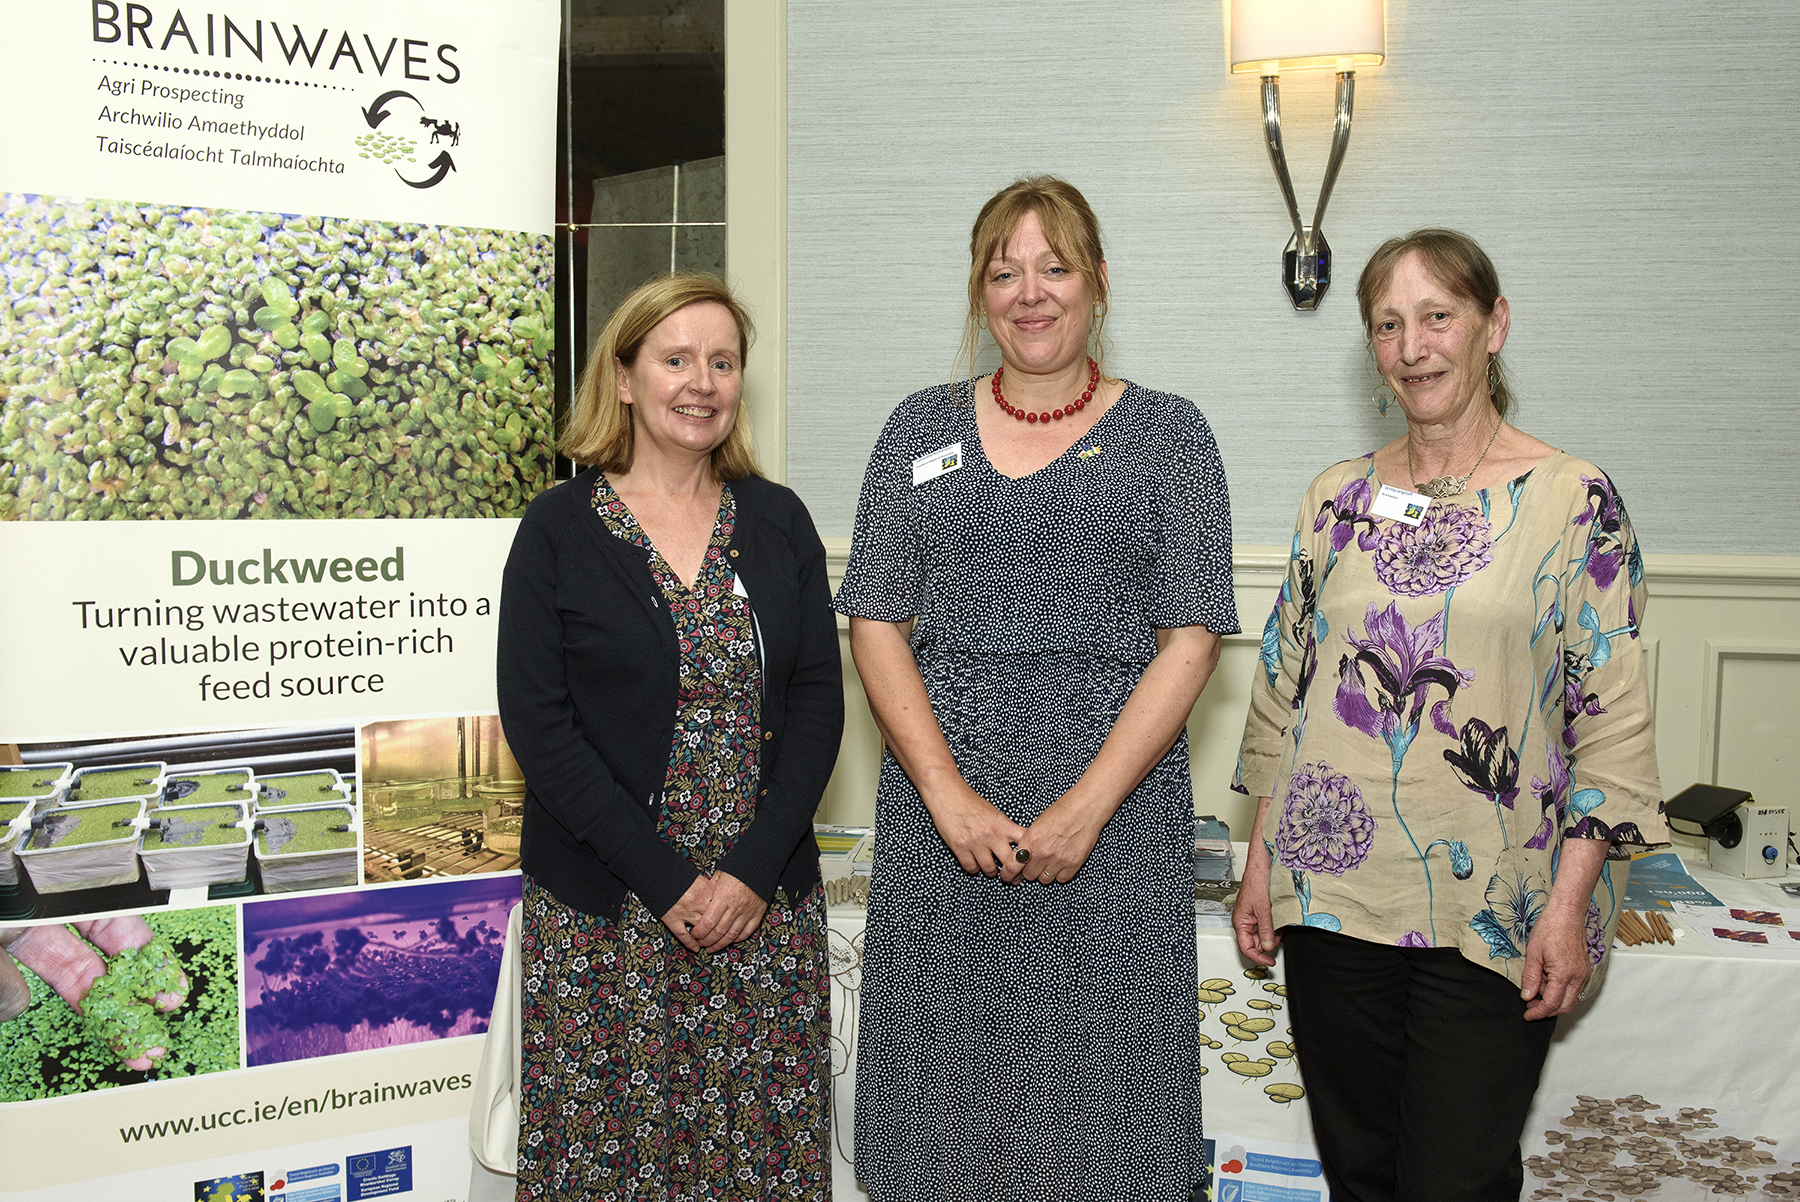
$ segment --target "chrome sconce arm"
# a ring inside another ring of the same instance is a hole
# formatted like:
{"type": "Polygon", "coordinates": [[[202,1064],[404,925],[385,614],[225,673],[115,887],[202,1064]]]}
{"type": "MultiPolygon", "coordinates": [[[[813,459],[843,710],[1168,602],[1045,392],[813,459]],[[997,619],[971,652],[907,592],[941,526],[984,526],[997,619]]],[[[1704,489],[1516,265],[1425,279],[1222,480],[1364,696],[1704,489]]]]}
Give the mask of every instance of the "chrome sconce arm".
{"type": "Polygon", "coordinates": [[[1303,224],[1284,153],[1281,130],[1278,74],[1263,74],[1261,78],[1265,143],[1295,231],[1283,252],[1283,281],[1296,310],[1314,310],[1330,284],[1331,251],[1322,231],[1323,216],[1346,151],[1351,128],[1355,75],[1353,70],[1340,70],[1336,77],[1336,115],[1332,146],[1311,226],[1303,224]]]}

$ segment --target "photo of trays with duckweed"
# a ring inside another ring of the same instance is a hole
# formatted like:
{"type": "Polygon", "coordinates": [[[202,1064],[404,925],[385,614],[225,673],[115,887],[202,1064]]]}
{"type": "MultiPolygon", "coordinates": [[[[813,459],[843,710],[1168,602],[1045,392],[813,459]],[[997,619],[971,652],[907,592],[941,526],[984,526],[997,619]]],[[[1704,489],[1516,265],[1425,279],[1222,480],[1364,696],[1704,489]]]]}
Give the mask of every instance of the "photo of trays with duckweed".
{"type": "Polygon", "coordinates": [[[0,519],[514,517],[553,480],[553,243],[548,237],[517,232],[0,193],[0,519]]]}
{"type": "Polygon", "coordinates": [[[78,922],[0,927],[0,973],[17,972],[23,1007],[0,1023],[0,1102],[22,1101],[240,1068],[236,906],[220,905],[78,922]]]}
{"type": "Polygon", "coordinates": [[[523,776],[508,747],[497,715],[451,718],[398,720],[365,725],[361,734],[364,830],[364,877],[368,882],[417,879],[517,869],[525,789],[523,776]]]}
{"type": "Polygon", "coordinates": [[[332,888],[359,883],[361,812],[355,793],[356,730],[353,726],[321,725],[257,728],[0,747],[0,757],[24,761],[0,768],[0,922],[67,917],[172,904],[182,905],[289,891],[332,888]]]}
{"type": "Polygon", "coordinates": [[[246,1060],[252,1066],[484,1033],[490,1018],[509,912],[520,899],[520,877],[505,875],[252,902],[244,904],[246,1060]]]}

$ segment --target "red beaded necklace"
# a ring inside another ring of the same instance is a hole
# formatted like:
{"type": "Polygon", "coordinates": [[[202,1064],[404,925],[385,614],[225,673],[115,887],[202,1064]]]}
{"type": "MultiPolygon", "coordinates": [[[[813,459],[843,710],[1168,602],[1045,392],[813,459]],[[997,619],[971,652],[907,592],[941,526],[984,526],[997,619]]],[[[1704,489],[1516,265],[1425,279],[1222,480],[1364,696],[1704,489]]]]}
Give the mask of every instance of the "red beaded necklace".
{"type": "Polygon", "coordinates": [[[1080,397],[1065,408],[1057,408],[1049,412],[1027,412],[1008,403],[1002,393],[1003,365],[997,369],[992,379],[992,392],[995,401],[1001,409],[1018,420],[1047,424],[1053,420],[1060,420],[1081,410],[1091,400],[1099,378],[1098,366],[1094,358],[1088,357],[1090,372],[1086,388],[1080,397]]]}

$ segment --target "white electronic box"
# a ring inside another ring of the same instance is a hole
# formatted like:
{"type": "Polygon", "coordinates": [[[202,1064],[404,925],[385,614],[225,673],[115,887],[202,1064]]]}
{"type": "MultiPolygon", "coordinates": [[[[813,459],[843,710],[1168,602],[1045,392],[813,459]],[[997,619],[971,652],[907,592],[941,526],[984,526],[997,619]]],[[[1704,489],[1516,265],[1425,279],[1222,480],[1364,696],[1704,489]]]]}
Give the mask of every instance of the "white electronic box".
{"type": "Polygon", "coordinates": [[[1782,877],[1786,875],[1789,826],[1786,806],[1760,804],[1753,799],[1738,806],[1715,825],[1709,825],[1708,864],[1714,870],[1742,878],[1782,877]]]}

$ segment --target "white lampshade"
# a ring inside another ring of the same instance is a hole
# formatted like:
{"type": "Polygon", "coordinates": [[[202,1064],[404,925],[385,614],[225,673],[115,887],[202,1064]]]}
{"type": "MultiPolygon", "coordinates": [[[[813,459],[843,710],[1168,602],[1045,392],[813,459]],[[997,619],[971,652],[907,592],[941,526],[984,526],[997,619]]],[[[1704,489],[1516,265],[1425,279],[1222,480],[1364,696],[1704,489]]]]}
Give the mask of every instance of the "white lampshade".
{"type": "Polygon", "coordinates": [[[1230,0],[1228,40],[1232,73],[1264,72],[1334,66],[1347,59],[1354,66],[1380,65],[1385,59],[1385,0],[1230,0]]]}

